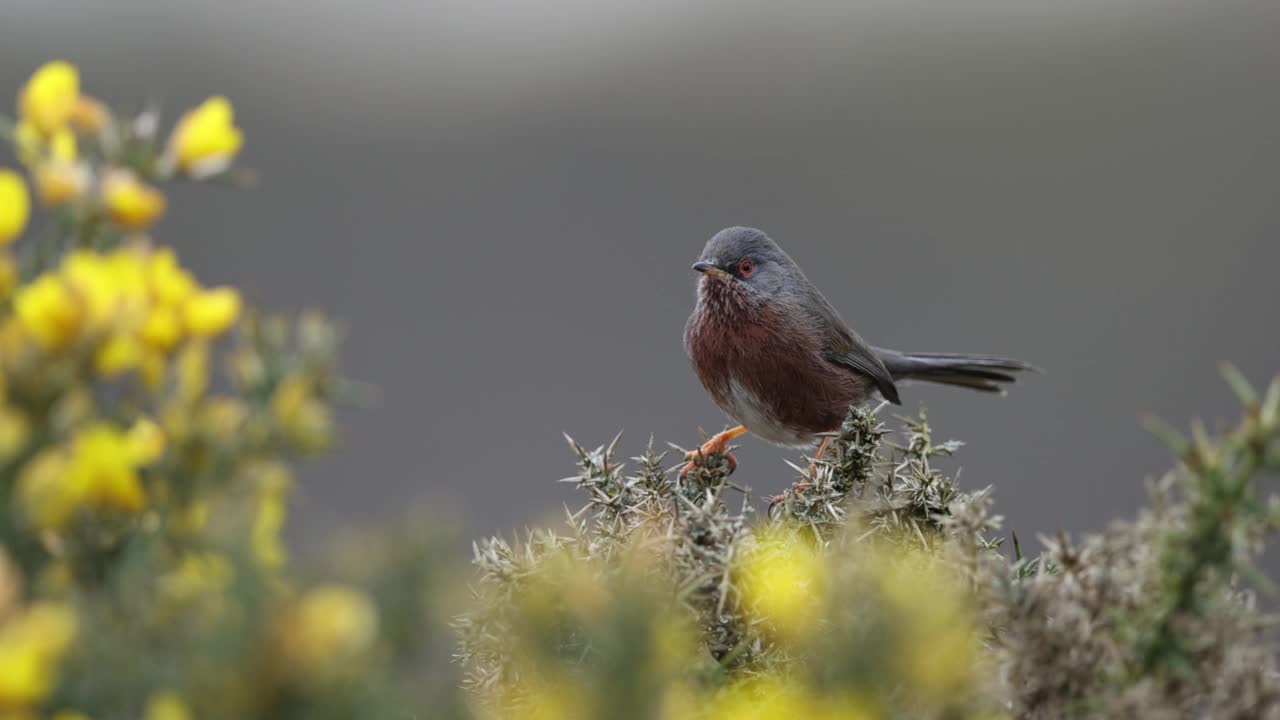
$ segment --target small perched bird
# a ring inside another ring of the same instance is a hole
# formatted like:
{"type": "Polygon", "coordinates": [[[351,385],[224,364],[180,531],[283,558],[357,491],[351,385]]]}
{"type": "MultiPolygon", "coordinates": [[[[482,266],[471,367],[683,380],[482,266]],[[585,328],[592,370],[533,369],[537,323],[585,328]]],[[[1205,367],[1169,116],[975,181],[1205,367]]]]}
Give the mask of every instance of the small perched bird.
{"type": "Polygon", "coordinates": [[[715,435],[686,457],[685,473],[704,456],[724,455],[731,471],[737,463],[726,451],[728,442],[748,431],[783,446],[810,446],[822,438],[815,457],[821,458],[829,437],[822,434],[838,430],[851,405],[860,404],[876,393],[894,404],[900,404],[897,382],[909,379],[959,386],[986,392],[1002,392],[1001,383],[1015,382],[1013,373],[1036,369],[1020,361],[991,356],[931,353],[908,353],[873,347],[851,330],[820,292],[811,284],[797,264],[764,231],[734,226],[721,231],[709,240],[693,269],[701,273],[695,308],[686,325],[683,344],[699,379],[718,406],[740,425],[715,435]]]}

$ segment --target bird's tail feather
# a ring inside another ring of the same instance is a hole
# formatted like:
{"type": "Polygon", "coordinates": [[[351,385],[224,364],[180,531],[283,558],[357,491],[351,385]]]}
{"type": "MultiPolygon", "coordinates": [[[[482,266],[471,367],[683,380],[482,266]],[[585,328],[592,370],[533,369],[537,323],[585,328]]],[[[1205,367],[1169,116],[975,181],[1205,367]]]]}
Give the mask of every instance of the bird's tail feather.
{"type": "Polygon", "coordinates": [[[1038,368],[1017,360],[993,356],[940,353],[906,353],[875,347],[876,353],[894,380],[913,379],[968,388],[985,392],[1004,393],[1003,385],[1016,382],[1016,374],[1024,371],[1041,372],[1038,368]]]}

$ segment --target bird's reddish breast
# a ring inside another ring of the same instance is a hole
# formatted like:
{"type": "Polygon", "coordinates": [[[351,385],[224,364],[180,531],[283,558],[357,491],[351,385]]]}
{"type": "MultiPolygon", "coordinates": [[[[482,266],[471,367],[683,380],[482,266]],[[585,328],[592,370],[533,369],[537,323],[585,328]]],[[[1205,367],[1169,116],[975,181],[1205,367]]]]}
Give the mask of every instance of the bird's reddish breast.
{"type": "Polygon", "coordinates": [[[755,323],[758,312],[742,297],[717,283],[704,282],[699,292],[699,302],[686,328],[685,345],[697,376],[719,406],[729,412],[732,404],[731,387],[734,366],[740,363],[747,349],[746,342],[738,333],[743,327],[755,323]]]}
{"type": "Polygon", "coordinates": [[[686,331],[686,347],[698,377],[721,409],[758,434],[779,443],[793,444],[796,437],[836,429],[850,406],[865,399],[862,379],[824,360],[820,336],[815,328],[782,305],[771,303],[755,304],[718,284],[704,289],[686,331]]]}

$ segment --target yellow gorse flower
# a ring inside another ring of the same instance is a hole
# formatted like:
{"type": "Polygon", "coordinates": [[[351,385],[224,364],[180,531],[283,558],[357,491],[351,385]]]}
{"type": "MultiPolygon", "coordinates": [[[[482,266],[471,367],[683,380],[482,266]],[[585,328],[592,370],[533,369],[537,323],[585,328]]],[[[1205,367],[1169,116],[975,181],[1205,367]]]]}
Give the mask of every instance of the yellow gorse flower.
{"type": "Polygon", "coordinates": [[[803,680],[765,676],[758,679],[744,681],[728,687],[711,702],[706,712],[690,714],[689,719],[700,718],[707,720],[795,720],[802,718],[809,720],[876,720],[881,716],[872,705],[855,697],[825,697],[805,686],[803,680]]]}
{"type": "Polygon", "coordinates": [[[234,324],[239,317],[241,309],[241,297],[235,289],[227,287],[221,287],[197,292],[190,296],[182,306],[182,317],[187,331],[192,335],[198,337],[215,337],[222,334],[234,324]]]}
{"type": "Polygon", "coordinates": [[[30,208],[30,197],[26,184],[20,175],[14,171],[6,168],[0,168],[0,246],[6,246],[23,233],[29,220],[30,208]]]}
{"type": "Polygon", "coordinates": [[[333,420],[329,406],[315,396],[315,382],[305,375],[291,375],[283,380],[272,395],[271,404],[272,414],[291,440],[310,450],[322,449],[330,443],[333,432],[333,420]]]}
{"type": "Polygon", "coordinates": [[[341,585],[322,585],[311,590],[302,597],[289,621],[285,641],[292,651],[292,658],[306,670],[326,670],[340,667],[369,649],[376,638],[378,623],[377,610],[369,597],[359,590],[341,585]]]}
{"type": "Polygon", "coordinates": [[[36,165],[33,171],[36,190],[41,203],[49,207],[57,207],[79,199],[83,196],[91,181],[90,171],[86,165],[72,161],[49,160],[36,165]]]}
{"type": "Polygon", "coordinates": [[[48,351],[56,351],[69,346],[79,332],[84,312],[82,305],[62,280],[55,275],[47,274],[38,278],[30,284],[18,289],[13,303],[19,324],[41,347],[48,351]]]}
{"type": "Polygon", "coordinates": [[[105,377],[135,370],[141,371],[149,387],[157,387],[163,378],[165,360],[186,339],[206,341],[227,331],[239,318],[241,303],[238,293],[231,288],[202,289],[188,271],[182,268],[170,249],[152,251],[131,245],[105,254],[84,250],[70,252],[56,271],[48,272],[16,291],[14,305],[19,329],[47,353],[63,352],[81,341],[93,350],[94,368],[105,377]]]}
{"type": "Polygon", "coordinates": [[[169,142],[169,154],[177,168],[190,175],[205,176],[217,173],[226,168],[241,148],[243,141],[242,131],[234,125],[234,110],[229,100],[221,96],[213,96],[182,116],[175,127],[169,142]]]}
{"type": "Polygon", "coordinates": [[[287,498],[294,482],[287,466],[277,463],[261,463],[255,468],[257,477],[256,509],[251,530],[251,543],[254,559],[264,567],[281,567],[287,559],[287,551],[281,536],[287,516],[287,498]]]}
{"type": "Polygon", "coordinates": [[[890,609],[899,615],[903,631],[897,660],[904,677],[909,680],[918,696],[939,703],[970,684],[973,677],[980,645],[976,620],[969,605],[964,583],[946,563],[928,553],[916,552],[899,558],[890,564],[882,561],[879,576],[879,590],[890,609]]]}
{"type": "Polygon", "coordinates": [[[113,221],[127,229],[145,229],[161,217],[166,209],[166,200],[164,195],[157,189],[143,182],[131,170],[113,169],[105,175],[102,182],[101,199],[104,207],[113,221]]]}
{"type": "Polygon", "coordinates": [[[80,198],[90,185],[91,173],[88,165],[77,160],[78,147],[75,135],[69,129],[63,128],[54,132],[48,144],[47,151],[42,158],[37,150],[25,158],[32,169],[38,197],[47,206],[58,206],[80,198]]]}
{"type": "Polygon", "coordinates": [[[102,424],[93,426],[77,434],[73,442],[71,458],[67,473],[67,481],[78,491],[84,493],[84,499],[97,506],[135,513],[145,505],[145,495],[137,470],[140,463],[128,434],[108,425],[102,424]]]}
{"type": "Polygon", "coordinates": [[[19,116],[42,134],[49,135],[66,126],[75,112],[80,96],[80,77],[78,67],[68,62],[59,60],[46,63],[37,69],[20,92],[18,98],[19,116]]]}
{"type": "Polygon", "coordinates": [[[190,710],[180,696],[170,691],[164,691],[153,695],[148,699],[142,720],[192,720],[193,716],[190,710]]]}
{"type": "Polygon", "coordinates": [[[106,104],[94,98],[82,94],[78,99],[70,118],[71,125],[81,132],[90,135],[102,132],[111,121],[111,113],[106,104]]]}
{"type": "Polygon", "coordinates": [[[744,600],[769,622],[770,627],[786,638],[795,639],[803,638],[813,631],[824,607],[824,598],[826,569],[820,552],[799,535],[780,529],[763,534],[759,543],[744,560],[741,570],[741,584],[744,600]]]}
{"type": "Polygon", "coordinates": [[[35,705],[48,696],[55,684],[58,665],[77,634],[77,619],[74,613],[63,605],[52,603],[38,603],[0,622],[0,708],[21,708],[35,705]]]}
{"type": "Polygon", "coordinates": [[[164,441],[149,440],[153,447],[141,448],[134,432],[126,433],[111,425],[99,423],[78,432],[67,447],[46,450],[30,462],[19,477],[17,491],[28,517],[35,526],[44,530],[62,530],[79,511],[110,512],[131,515],[141,511],[147,502],[138,469],[159,457],[153,446],[164,441]]]}
{"type": "Polygon", "coordinates": [[[166,446],[166,439],[159,425],[149,418],[141,418],[128,430],[127,438],[128,448],[132,461],[140,465],[149,465],[157,461],[163,456],[166,446]]]}
{"type": "Polygon", "coordinates": [[[168,306],[177,306],[184,302],[196,289],[196,282],[190,273],[179,265],[175,253],[166,247],[151,253],[146,270],[149,284],[158,301],[168,306]]]}

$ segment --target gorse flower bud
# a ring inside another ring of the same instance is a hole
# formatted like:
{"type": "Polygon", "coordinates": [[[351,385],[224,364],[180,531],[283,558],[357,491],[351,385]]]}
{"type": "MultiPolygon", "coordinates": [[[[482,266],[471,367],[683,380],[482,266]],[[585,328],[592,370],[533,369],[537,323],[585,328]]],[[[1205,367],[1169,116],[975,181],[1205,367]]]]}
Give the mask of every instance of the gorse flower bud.
{"type": "Polygon", "coordinates": [[[16,172],[0,167],[0,247],[7,245],[21,235],[27,226],[30,210],[30,196],[25,182],[16,172]]]}
{"type": "Polygon", "coordinates": [[[170,138],[168,151],[177,168],[192,176],[203,177],[220,172],[226,168],[242,148],[243,138],[241,130],[234,125],[234,112],[229,99],[216,95],[189,111],[179,120],[170,138]]]}
{"type": "Polygon", "coordinates": [[[44,135],[50,135],[66,126],[75,112],[80,95],[80,75],[77,67],[68,62],[59,60],[47,63],[36,70],[20,92],[18,98],[19,116],[44,135]]]}
{"type": "Polygon", "coordinates": [[[110,109],[101,101],[82,94],[78,98],[70,119],[71,125],[78,131],[87,135],[94,135],[103,132],[109,125],[111,121],[110,109]]]}
{"type": "Polygon", "coordinates": [[[38,197],[45,206],[56,207],[75,201],[83,197],[91,182],[90,170],[86,165],[74,161],[48,160],[35,165],[33,174],[38,197]]]}
{"type": "Polygon", "coordinates": [[[85,312],[84,307],[60,278],[48,274],[40,277],[30,284],[19,289],[15,295],[14,306],[19,324],[44,350],[55,351],[67,347],[76,337],[81,327],[85,312]]]}
{"type": "Polygon", "coordinates": [[[363,593],[353,588],[340,585],[323,585],[305,593],[285,622],[284,640],[290,659],[298,664],[304,671],[321,673],[338,671],[372,647],[378,628],[378,613],[371,600],[363,593]]]}
{"type": "Polygon", "coordinates": [[[238,320],[241,308],[240,294],[234,288],[222,287],[209,290],[198,291],[186,299],[182,306],[182,316],[187,331],[196,337],[214,337],[222,334],[238,320]]]}
{"type": "Polygon", "coordinates": [[[165,197],[159,190],[143,182],[131,171],[120,169],[112,169],[102,179],[101,201],[113,221],[128,229],[146,229],[162,216],[166,207],[165,197]]]}

